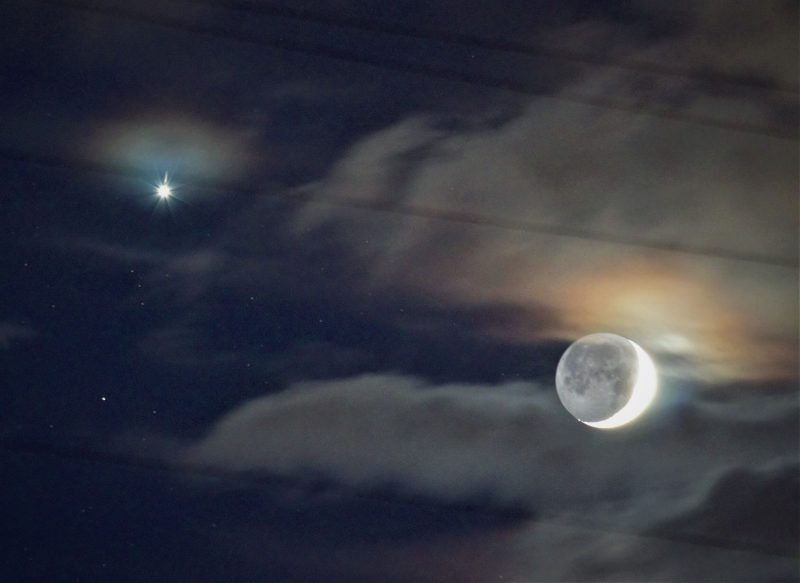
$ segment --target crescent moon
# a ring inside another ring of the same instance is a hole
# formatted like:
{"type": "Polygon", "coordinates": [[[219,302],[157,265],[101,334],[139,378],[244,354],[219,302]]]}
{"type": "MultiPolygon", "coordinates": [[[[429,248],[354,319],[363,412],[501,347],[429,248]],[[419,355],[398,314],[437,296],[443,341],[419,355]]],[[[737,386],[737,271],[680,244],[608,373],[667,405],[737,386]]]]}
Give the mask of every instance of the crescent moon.
{"type": "Polygon", "coordinates": [[[638,363],[638,371],[635,384],[628,402],[612,416],[600,421],[592,422],[583,421],[587,425],[602,429],[613,429],[631,422],[644,412],[654,399],[657,391],[657,376],[655,366],[649,355],[635,342],[628,340],[636,351],[638,363]]]}

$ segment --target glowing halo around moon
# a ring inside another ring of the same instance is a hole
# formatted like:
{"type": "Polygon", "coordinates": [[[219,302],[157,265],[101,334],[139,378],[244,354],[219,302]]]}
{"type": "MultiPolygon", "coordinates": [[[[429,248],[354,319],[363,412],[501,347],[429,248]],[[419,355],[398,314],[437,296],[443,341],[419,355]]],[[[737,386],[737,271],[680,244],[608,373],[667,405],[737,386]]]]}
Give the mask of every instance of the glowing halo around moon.
{"type": "Polygon", "coordinates": [[[636,351],[639,366],[635,385],[629,400],[619,411],[607,419],[595,422],[581,421],[587,425],[601,429],[611,429],[623,426],[639,417],[651,404],[656,394],[658,381],[655,366],[649,355],[635,342],[628,340],[636,351]]]}
{"type": "Polygon", "coordinates": [[[556,388],[559,399],[567,411],[580,422],[597,429],[614,429],[630,423],[637,418],[650,406],[656,395],[658,383],[656,367],[648,354],[634,342],[619,335],[607,333],[595,333],[578,339],[569,346],[560,359],[556,372],[556,388]]]}

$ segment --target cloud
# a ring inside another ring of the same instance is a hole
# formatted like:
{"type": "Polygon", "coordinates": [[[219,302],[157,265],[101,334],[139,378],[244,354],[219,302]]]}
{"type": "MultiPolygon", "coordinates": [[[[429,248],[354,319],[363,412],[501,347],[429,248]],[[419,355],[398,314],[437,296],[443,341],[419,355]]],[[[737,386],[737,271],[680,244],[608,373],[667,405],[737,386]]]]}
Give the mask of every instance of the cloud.
{"type": "Polygon", "coordinates": [[[37,331],[29,326],[16,324],[8,322],[0,322],[0,349],[11,349],[16,343],[34,338],[38,335],[37,331]]]}
{"type": "Polygon", "coordinates": [[[630,581],[731,581],[751,582],[755,580],[794,581],[797,577],[796,559],[792,556],[763,553],[755,549],[725,547],[689,540],[674,540],[643,534],[616,532],[599,528],[592,529],[565,525],[532,522],[507,531],[498,542],[505,545],[506,553],[488,570],[503,573],[506,580],[547,581],[607,581],[611,582],[630,581]]]}
{"type": "MultiPolygon", "coordinates": [[[[302,383],[288,391],[254,400],[231,412],[217,423],[208,436],[187,451],[186,462],[193,464],[206,464],[234,470],[262,470],[291,475],[309,472],[332,476],[344,483],[368,487],[397,484],[409,492],[430,494],[454,501],[482,494],[494,485],[496,475],[503,475],[510,469],[508,460],[487,458],[481,466],[472,462],[482,452],[488,453],[515,436],[502,421],[516,420],[546,423],[543,411],[525,404],[524,385],[509,385],[493,393],[489,388],[452,386],[428,390],[424,382],[411,378],[375,375],[351,379],[314,383],[302,383]],[[438,444],[435,455],[424,455],[432,443],[438,444]],[[461,391],[467,391],[467,398],[460,398],[461,391]]],[[[516,503],[519,493],[496,492],[498,499],[516,503]]]]}
{"type": "Polygon", "coordinates": [[[401,492],[454,502],[485,500],[499,506],[524,507],[543,516],[557,516],[639,529],[685,510],[685,499],[701,499],[721,473],[735,467],[755,468],[791,458],[797,447],[791,430],[798,423],[798,403],[784,400],[784,406],[769,416],[744,419],[725,410],[708,410],[691,403],[671,412],[663,401],[632,427],[612,432],[599,432],[575,422],[557,402],[553,389],[522,382],[499,385],[431,385],[416,378],[385,374],[330,381],[300,383],[283,392],[248,401],[221,418],[204,437],[186,449],[180,462],[234,471],[260,471],[287,476],[322,475],[338,483],[362,489],[391,488],[401,492]]]}
{"type": "MultiPolygon", "coordinates": [[[[228,471],[306,478],[313,477],[349,487],[348,492],[393,494],[400,503],[406,497],[450,503],[478,502],[487,508],[523,508],[530,513],[471,533],[455,531],[386,546],[379,541],[316,549],[320,563],[333,573],[364,573],[365,579],[384,579],[385,565],[424,563],[431,579],[483,580],[501,575],[508,580],[668,581],[698,579],[751,580],[763,576],[792,580],[797,568],[792,555],[799,539],[794,519],[799,508],[796,430],[800,412],[793,386],[757,395],[748,387],[723,387],[696,392],[678,405],[661,400],[633,426],[614,432],[599,432],[575,422],[560,406],[552,388],[527,382],[493,385],[433,384],[408,376],[384,374],[297,384],[283,392],[247,401],[222,417],[197,441],[170,450],[176,463],[228,471]],[[482,561],[464,570],[433,552],[441,548],[446,557],[475,555],[477,546],[482,561]]],[[[264,567],[262,549],[277,537],[272,525],[252,526],[234,534],[235,548],[245,553],[243,560],[264,567]]],[[[407,576],[428,580],[412,568],[407,576]]],[[[284,542],[287,555],[298,545],[284,542]]],[[[284,563],[272,556],[266,566],[284,563]]],[[[296,564],[293,571],[308,572],[296,564]]]]}
{"type": "Polygon", "coordinates": [[[710,581],[797,580],[796,550],[799,542],[797,516],[800,505],[800,479],[796,459],[778,464],[768,464],[758,469],[739,467],[720,472],[714,479],[705,483],[706,489],[682,510],[672,509],[674,515],[639,533],[614,531],[614,529],[590,529],[567,525],[534,523],[520,525],[505,533],[505,541],[508,546],[507,559],[495,568],[504,571],[509,579],[592,581],[710,581]]]}
{"type": "Polygon", "coordinates": [[[796,87],[798,83],[797,26],[797,4],[778,0],[757,4],[741,4],[732,9],[729,4],[712,1],[667,5],[649,0],[643,0],[637,3],[645,14],[681,24],[679,32],[649,46],[642,57],[652,61],[675,63],[702,63],[704,68],[721,71],[733,76],[762,82],[766,86],[786,85],[796,87]]]}
{"type": "Polygon", "coordinates": [[[693,507],[653,527],[649,532],[657,535],[665,533],[672,537],[681,537],[702,543],[711,543],[733,539],[753,548],[792,555],[800,542],[800,526],[797,519],[797,513],[800,508],[800,465],[794,462],[758,470],[747,468],[736,468],[723,472],[710,486],[702,499],[693,507]]]}
{"type": "Polygon", "coordinates": [[[647,241],[796,258],[797,175],[794,143],[545,101],[532,103],[525,112],[497,126],[442,131],[435,116],[411,118],[365,138],[346,153],[324,180],[309,186],[311,201],[296,218],[296,236],[301,240],[323,231],[366,273],[364,284],[370,292],[402,291],[460,305],[497,303],[524,308],[533,301],[551,311],[559,326],[527,326],[527,333],[505,330],[506,339],[570,338],[604,328],[634,337],[647,348],[697,357],[696,376],[720,378],[796,375],[796,318],[785,318],[786,313],[796,314],[796,273],[790,269],[573,238],[568,231],[574,228],[647,241]],[[491,218],[522,220],[565,230],[566,236],[512,232],[490,226],[457,225],[419,217],[388,216],[323,204],[330,197],[474,214],[491,218]]]}
{"type": "MultiPolygon", "coordinates": [[[[170,281],[154,277],[154,286],[188,313],[201,313],[221,294],[245,301],[254,293],[291,289],[297,294],[335,297],[348,306],[371,304],[380,296],[433,311],[443,307],[468,312],[502,306],[514,318],[471,322],[474,335],[527,347],[543,341],[563,342],[602,329],[631,337],[658,356],[672,375],[706,379],[795,377],[797,372],[796,270],[677,254],[552,234],[514,233],[487,225],[468,225],[325,205],[323,200],[337,197],[457,212],[600,232],[615,237],[797,259],[797,176],[795,143],[538,98],[497,116],[494,105],[506,103],[507,97],[495,92],[482,113],[447,114],[405,109],[383,128],[341,141],[350,145],[328,171],[319,168],[336,154],[328,147],[324,163],[308,161],[308,153],[327,149],[310,139],[297,154],[295,133],[282,145],[307,163],[301,175],[316,179],[302,186],[297,204],[312,198],[297,214],[272,200],[258,199],[231,220],[204,249],[175,258],[170,281]]],[[[507,8],[484,24],[510,21],[516,38],[594,54],[603,52],[644,63],[702,63],[736,77],[775,84],[796,81],[795,11],[780,4],[731,8],[711,3],[667,9],[650,2],[632,4],[620,20],[601,11],[571,12],[569,5],[547,15],[553,22],[540,28],[524,25],[524,7],[507,8]]],[[[179,115],[157,109],[110,119],[93,134],[92,154],[113,162],[148,169],[173,158],[200,176],[235,178],[267,163],[263,136],[250,130],[254,126],[224,127],[212,117],[179,115]]],[[[579,68],[552,81],[554,92],[617,96],[627,103],[656,104],[674,112],[711,114],[758,123],[791,120],[793,114],[779,115],[783,98],[715,89],[672,78],[659,81],[598,67],[579,68]]],[[[168,326],[203,331],[209,323],[202,314],[168,326]]],[[[429,9],[432,23],[451,20],[452,7],[447,4],[429,9]]],[[[286,84],[290,97],[331,84],[286,84]]],[[[137,260],[136,250],[106,249],[126,260],[137,260]]],[[[258,95],[280,92],[281,83],[254,89],[258,95]]],[[[338,121],[349,104],[344,97],[335,109],[338,121]]]]}
{"type": "Polygon", "coordinates": [[[144,265],[150,267],[163,265],[168,256],[165,252],[109,243],[105,241],[96,240],[83,236],[75,236],[53,240],[53,245],[60,249],[65,248],[79,253],[85,252],[114,264],[135,265],[144,265]]]}
{"type": "MultiPolygon", "coordinates": [[[[644,248],[548,235],[512,233],[489,226],[455,225],[422,217],[389,216],[323,204],[331,198],[449,211],[608,234],[618,238],[770,256],[797,261],[797,177],[795,142],[541,99],[500,122],[481,124],[479,114],[456,121],[431,112],[415,114],[362,138],[341,156],[327,176],[304,189],[311,201],[295,219],[295,236],[300,244],[323,234],[358,271],[360,292],[407,294],[456,305],[543,306],[558,324],[543,326],[536,322],[485,332],[524,342],[553,338],[567,339],[598,330],[612,330],[635,338],[647,348],[684,361],[673,373],[709,379],[795,377],[797,369],[796,270],[727,260],[657,252],[644,248]]],[[[625,23],[596,15],[547,34],[533,29],[530,34],[564,49],[611,53],[635,62],[669,64],[691,70],[695,63],[757,85],[797,84],[795,9],[778,4],[737,8],[707,2],[671,10],[643,1],[633,5],[625,23]]],[[[675,113],[702,113],[766,124],[796,118],[794,95],[713,89],[674,77],[643,83],[641,76],[597,67],[571,77],[560,89],[564,94],[613,95],[629,103],[657,104],[675,113]]]]}
{"type": "Polygon", "coordinates": [[[627,19],[615,18],[601,12],[559,27],[540,31],[540,42],[550,47],[586,55],[603,54],[613,61],[632,64],[636,71],[597,67],[586,68],[580,82],[582,90],[639,105],[659,105],[670,111],[696,112],[719,119],[742,120],[773,127],[786,123],[791,127],[797,123],[796,93],[798,86],[797,8],[795,4],[777,1],[733,6],[718,2],[699,2],[668,6],[647,0],[627,4],[627,19]],[[656,74],[665,70],[689,74],[684,76],[656,74]]]}
{"type": "Polygon", "coordinates": [[[780,140],[762,139],[539,100],[500,124],[445,126],[435,114],[415,116],[364,137],[345,153],[323,180],[304,186],[298,213],[263,198],[232,219],[217,240],[208,245],[202,276],[177,264],[167,293],[204,304],[217,293],[251,296],[253,290],[296,289],[298,294],[333,296],[355,307],[388,297],[426,309],[453,307],[464,312],[500,307],[519,316],[512,323],[473,321],[474,332],[507,343],[530,344],[545,341],[565,341],[602,329],[632,337],[662,360],[673,375],[715,380],[741,378],[793,378],[797,372],[796,273],[790,268],[687,255],[557,235],[514,232],[489,226],[456,224],[419,217],[401,216],[324,204],[331,197],[467,212],[650,240],[794,257],[796,253],[797,178],[793,148],[780,140]]]}

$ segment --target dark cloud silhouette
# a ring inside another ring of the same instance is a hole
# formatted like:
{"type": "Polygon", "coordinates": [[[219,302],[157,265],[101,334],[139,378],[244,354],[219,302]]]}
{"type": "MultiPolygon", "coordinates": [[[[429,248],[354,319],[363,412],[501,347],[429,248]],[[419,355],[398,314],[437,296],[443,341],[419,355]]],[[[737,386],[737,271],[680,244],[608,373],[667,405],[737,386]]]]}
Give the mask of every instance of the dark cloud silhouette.
{"type": "Polygon", "coordinates": [[[694,507],[653,527],[647,532],[659,535],[665,534],[680,539],[705,544],[737,543],[741,546],[763,551],[792,556],[800,544],[800,523],[797,518],[800,507],[800,467],[796,462],[761,470],[737,468],[726,471],[712,484],[703,497],[694,507]]]}

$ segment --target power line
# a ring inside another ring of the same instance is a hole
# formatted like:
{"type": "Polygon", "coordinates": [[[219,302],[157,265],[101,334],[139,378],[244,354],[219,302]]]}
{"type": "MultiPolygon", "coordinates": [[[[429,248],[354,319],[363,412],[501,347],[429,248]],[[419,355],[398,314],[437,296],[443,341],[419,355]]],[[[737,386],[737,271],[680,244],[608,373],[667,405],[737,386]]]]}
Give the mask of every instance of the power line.
{"type": "MultiPolygon", "coordinates": [[[[457,224],[492,227],[510,231],[522,232],[647,249],[655,251],[754,263],[798,270],[798,258],[745,252],[715,247],[699,246],[674,242],[661,242],[628,235],[620,235],[566,226],[540,223],[511,218],[493,217],[468,212],[383,200],[370,200],[338,195],[311,193],[289,189],[269,191],[230,184],[192,182],[189,177],[180,179],[183,185],[203,190],[217,190],[239,195],[272,197],[296,204],[313,204],[335,206],[359,210],[440,221],[457,224]]],[[[0,147],[0,158],[13,162],[71,170],[82,170],[132,178],[141,178],[141,170],[121,166],[88,161],[72,160],[57,156],[32,154],[0,147]]]]}
{"type": "Polygon", "coordinates": [[[262,471],[250,472],[221,470],[210,466],[190,465],[152,457],[147,458],[120,452],[105,451],[81,446],[47,444],[36,441],[0,438],[0,449],[9,454],[48,457],[75,462],[81,462],[143,470],[235,483],[251,486],[266,486],[303,489],[318,489],[340,492],[354,498],[370,501],[411,506],[438,507],[484,514],[490,514],[510,519],[529,520],[550,525],[657,540],[782,557],[795,557],[794,549],[778,547],[752,541],[740,541],[709,535],[650,530],[643,532],[632,531],[595,524],[581,524],[569,521],[542,518],[520,505],[491,506],[486,504],[466,503],[447,503],[411,494],[403,495],[382,494],[378,491],[367,492],[347,487],[332,481],[318,480],[313,483],[298,477],[291,477],[262,471]]]}
{"type": "Polygon", "coordinates": [[[794,258],[764,255],[713,247],[697,246],[675,242],[660,242],[627,235],[618,235],[585,229],[573,228],[561,225],[549,225],[510,218],[492,217],[454,210],[442,209],[416,205],[398,204],[391,201],[375,200],[364,200],[351,197],[309,195],[306,200],[313,203],[324,204],[409,216],[470,225],[494,227],[507,230],[549,235],[565,238],[595,241],[619,245],[643,248],[659,251],[711,257],[766,264],[781,267],[798,269],[798,260],[794,258]]]}
{"type": "Polygon", "coordinates": [[[739,121],[726,120],[666,107],[645,107],[627,104],[601,96],[589,96],[560,90],[556,95],[549,89],[524,81],[497,78],[482,74],[461,72],[427,63],[414,63],[385,56],[378,57],[343,48],[292,40],[239,30],[235,30],[214,24],[192,22],[162,14],[149,14],[119,6],[111,6],[85,0],[35,0],[40,2],[65,8],[164,27],[185,32],[232,40],[307,55],[320,57],[461,83],[484,88],[509,91],[514,93],[618,111],[634,115],[639,115],[780,139],[797,141],[797,128],[788,125],[768,126],[739,121]]]}
{"type": "Polygon", "coordinates": [[[654,75],[682,78],[702,83],[720,84],[745,87],[762,91],[798,94],[800,89],[799,85],[773,80],[754,79],[709,68],[684,68],[650,62],[623,60],[600,54],[593,54],[507,39],[488,38],[483,36],[440,29],[422,29],[402,24],[376,20],[354,16],[327,14],[290,6],[244,0],[191,0],[196,4],[225,8],[305,22],[327,25],[367,32],[456,45],[471,49],[480,49],[573,62],[584,65],[598,66],[654,75]]]}

